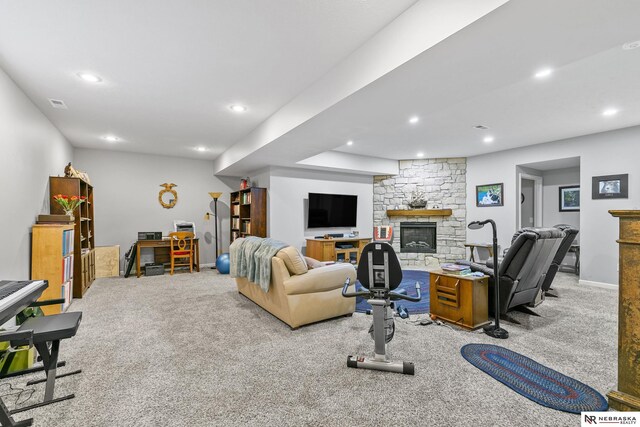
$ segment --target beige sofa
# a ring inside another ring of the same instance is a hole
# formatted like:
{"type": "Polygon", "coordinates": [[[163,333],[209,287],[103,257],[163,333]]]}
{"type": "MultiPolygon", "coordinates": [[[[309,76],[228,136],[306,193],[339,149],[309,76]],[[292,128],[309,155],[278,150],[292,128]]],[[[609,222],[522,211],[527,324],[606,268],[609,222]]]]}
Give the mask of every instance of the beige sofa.
{"type": "Polygon", "coordinates": [[[272,259],[271,279],[269,292],[264,292],[257,284],[250,282],[244,277],[236,278],[237,287],[239,292],[287,324],[294,330],[300,326],[344,315],[351,315],[355,309],[355,298],[345,298],[340,294],[347,278],[355,283],[356,273],[354,267],[349,264],[335,264],[309,270],[304,258],[296,248],[288,247],[279,251],[272,259]]]}

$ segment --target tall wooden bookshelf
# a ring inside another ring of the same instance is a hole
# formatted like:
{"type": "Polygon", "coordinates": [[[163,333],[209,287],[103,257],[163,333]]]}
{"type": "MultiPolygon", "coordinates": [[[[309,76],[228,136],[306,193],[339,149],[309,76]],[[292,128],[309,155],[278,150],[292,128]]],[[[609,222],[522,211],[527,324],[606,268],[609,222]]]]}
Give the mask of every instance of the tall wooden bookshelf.
{"type": "Polygon", "coordinates": [[[46,315],[64,312],[73,299],[74,265],[74,256],[75,234],[74,225],[42,224],[35,224],[32,229],[32,257],[31,276],[32,280],[48,280],[48,285],[39,300],[47,300],[65,298],[65,303],[58,305],[43,306],[42,309],[46,315]]]}
{"type": "Polygon", "coordinates": [[[230,200],[231,215],[230,228],[230,241],[233,242],[236,238],[249,236],[266,237],[267,233],[267,188],[252,187],[231,193],[230,200]]]}
{"type": "Polygon", "coordinates": [[[58,194],[73,196],[86,196],[86,201],[77,208],[74,213],[75,220],[74,265],[74,277],[73,298],[81,298],[95,279],[95,244],[94,195],[93,186],[78,178],[56,177],[50,177],[50,206],[51,214],[64,214],[63,208],[52,198],[58,194]]]}

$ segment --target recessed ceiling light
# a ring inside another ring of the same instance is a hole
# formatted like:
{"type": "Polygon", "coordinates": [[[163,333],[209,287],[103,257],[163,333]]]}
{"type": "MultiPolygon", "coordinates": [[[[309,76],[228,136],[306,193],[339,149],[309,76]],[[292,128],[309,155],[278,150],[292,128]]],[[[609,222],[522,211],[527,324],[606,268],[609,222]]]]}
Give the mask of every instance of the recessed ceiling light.
{"type": "Polygon", "coordinates": [[[354,142],[352,141],[354,140],[350,140],[345,143],[349,146],[352,146],[354,142]]]}
{"type": "Polygon", "coordinates": [[[102,81],[103,80],[99,77],[93,74],[89,73],[78,73],[77,75],[83,80],[87,82],[94,83],[98,83],[102,81]]]}
{"type": "Polygon", "coordinates": [[[106,135],[108,136],[104,136],[103,139],[109,142],[113,142],[112,143],[120,141],[120,138],[114,135],[106,135]]]}
{"type": "Polygon", "coordinates": [[[423,152],[419,152],[415,155],[418,157],[424,157],[424,153],[423,152]]]}
{"type": "Polygon", "coordinates": [[[237,113],[242,113],[247,111],[247,107],[238,104],[234,104],[229,107],[231,110],[237,113]]]}
{"type": "Polygon", "coordinates": [[[550,76],[553,72],[554,71],[550,68],[545,68],[540,70],[534,74],[534,77],[538,79],[542,79],[550,76]]]}
{"type": "Polygon", "coordinates": [[[206,147],[202,146],[198,146],[193,149],[199,152],[205,152],[209,150],[206,147]]]}
{"type": "Polygon", "coordinates": [[[616,115],[619,111],[618,109],[614,108],[607,108],[609,109],[605,109],[602,113],[603,116],[612,116],[616,115]]]}
{"type": "Polygon", "coordinates": [[[418,118],[420,117],[414,116],[409,119],[409,123],[414,124],[418,123],[420,119],[418,118]]]}
{"type": "Polygon", "coordinates": [[[624,44],[623,47],[624,50],[632,50],[640,47],[640,40],[636,40],[638,41],[629,42],[624,44]]]}
{"type": "Polygon", "coordinates": [[[490,143],[494,142],[494,137],[492,136],[486,136],[483,140],[484,143],[490,143]]]}

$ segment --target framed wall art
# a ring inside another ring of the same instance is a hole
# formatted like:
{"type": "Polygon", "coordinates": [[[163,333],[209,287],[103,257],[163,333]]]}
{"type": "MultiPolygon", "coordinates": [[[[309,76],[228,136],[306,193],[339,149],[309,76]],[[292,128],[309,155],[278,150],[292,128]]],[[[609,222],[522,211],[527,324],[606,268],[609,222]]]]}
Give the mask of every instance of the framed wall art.
{"type": "Polygon", "coordinates": [[[598,176],[592,178],[592,199],[609,199],[628,198],[628,174],[619,174],[617,175],[598,176]]]}
{"type": "Polygon", "coordinates": [[[504,205],[503,194],[503,183],[494,184],[480,185],[476,186],[476,207],[487,207],[502,206],[504,205]]]}

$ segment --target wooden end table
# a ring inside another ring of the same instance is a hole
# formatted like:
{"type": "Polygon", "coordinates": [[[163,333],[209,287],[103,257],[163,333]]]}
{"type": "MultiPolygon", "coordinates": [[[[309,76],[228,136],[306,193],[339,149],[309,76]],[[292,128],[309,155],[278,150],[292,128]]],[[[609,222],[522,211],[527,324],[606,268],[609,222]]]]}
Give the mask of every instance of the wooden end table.
{"type": "Polygon", "coordinates": [[[470,329],[475,329],[490,323],[488,317],[488,276],[478,277],[449,274],[441,270],[430,271],[430,308],[431,314],[442,320],[470,329]]]}

